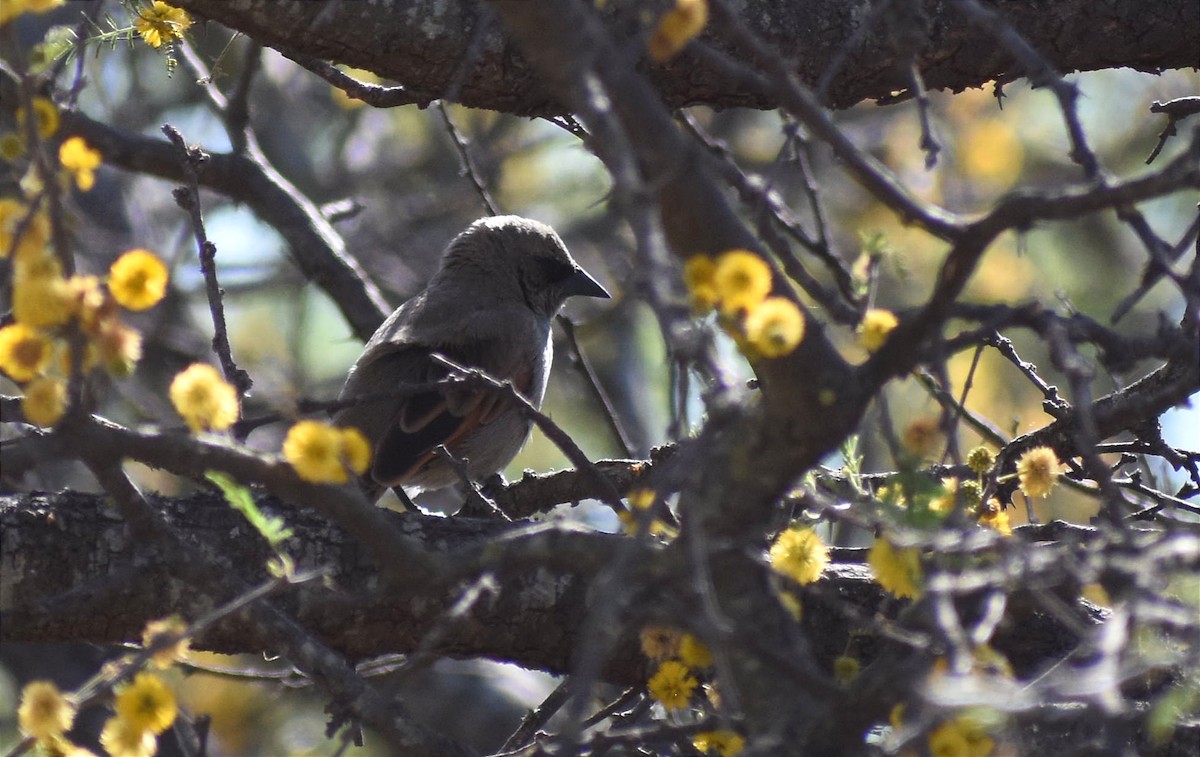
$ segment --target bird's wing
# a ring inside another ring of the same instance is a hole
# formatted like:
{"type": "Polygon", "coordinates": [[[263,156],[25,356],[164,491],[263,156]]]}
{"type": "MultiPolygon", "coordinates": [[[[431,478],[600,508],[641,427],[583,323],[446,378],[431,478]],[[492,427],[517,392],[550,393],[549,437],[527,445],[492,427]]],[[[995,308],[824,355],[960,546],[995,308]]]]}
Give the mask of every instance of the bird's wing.
{"type": "MultiPolygon", "coordinates": [[[[497,392],[483,388],[450,387],[417,393],[401,400],[377,439],[371,476],[378,482],[387,486],[400,484],[436,456],[435,449],[442,444],[453,453],[457,442],[472,431],[493,421],[512,405],[512,400],[497,392]]],[[[495,351],[467,343],[441,351],[448,357],[465,365],[480,367],[496,378],[510,381],[517,390],[526,395],[530,392],[534,379],[531,365],[502,364],[494,358],[495,351]]],[[[446,377],[449,369],[431,359],[429,349],[413,347],[379,359],[398,362],[396,374],[413,377],[408,380],[415,383],[434,382],[446,377]]]]}

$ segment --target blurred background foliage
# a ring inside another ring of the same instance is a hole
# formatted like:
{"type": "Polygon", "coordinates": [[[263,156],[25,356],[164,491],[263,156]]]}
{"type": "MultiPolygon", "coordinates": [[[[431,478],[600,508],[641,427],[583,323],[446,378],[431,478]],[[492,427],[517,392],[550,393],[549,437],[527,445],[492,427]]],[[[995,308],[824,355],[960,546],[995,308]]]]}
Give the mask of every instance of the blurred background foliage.
{"type": "MultiPolygon", "coordinates": [[[[455,106],[379,110],[363,106],[271,50],[265,50],[250,98],[251,125],[272,164],[314,202],[353,210],[335,224],[348,248],[395,305],[422,288],[447,241],[485,211],[465,172],[445,119],[465,137],[478,172],[502,212],[526,215],[554,225],[578,261],[614,293],[612,302],[576,301],[567,306],[583,350],[596,368],[638,455],[671,440],[672,367],[657,323],[636,289],[629,229],[608,201],[609,175],[578,139],[555,124],[455,106]]],[[[863,104],[834,116],[855,142],[887,164],[917,195],[961,213],[981,212],[1007,191],[1079,180],[1056,99],[1022,81],[1004,87],[1002,101],[991,88],[931,95],[933,131],[942,148],[932,170],[926,167],[915,103],[863,104]]],[[[298,398],[332,399],[361,345],[325,294],[298,273],[279,234],[225,197],[204,192],[207,235],[215,244],[234,356],[256,381],[245,416],[289,411],[298,398]]],[[[164,391],[172,376],[190,362],[210,359],[211,326],[189,220],[171,198],[172,183],[104,166],[93,191],[68,198],[79,269],[98,274],[131,246],[155,250],[173,267],[167,303],[132,320],[146,338],[146,355],[133,378],[106,387],[100,412],[121,422],[178,424],[164,391]]],[[[875,235],[884,249],[875,304],[898,311],[921,302],[928,294],[946,245],[903,223],[849,179],[821,146],[790,142],[780,113],[692,108],[692,119],[724,144],[744,171],[762,176],[811,229],[803,155],[825,206],[833,250],[861,271],[864,240],[875,235]]],[[[964,299],[973,303],[1036,302],[1061,311],[1077,309],[1103,321],[1139,279],[1146,253],[1129,230],[1109,213],[1002,237],[987,254],[964,299]]],[[[287,671],[276,662],[193,653],[197,669],[249,668],[269,674],[263,683],[244,683],[238,676],[186,671],[174,674],[185,712],[211,715],[210,755],[329,754],[320,697],[274,682],[287,671]]],[[[230,140],[186,64],[169,73],[163,53],[136,42],[89,50],[78,108],[90,117],[131,133],[161,138],[160,125],[170,123],[208,152],[230,151],[230,140]]],[[[491,750],[554,685],[549,676],[490,663],[448,660],[390,676],[390,683],[435,727],[491,750]]],[[[1124,177],[1138,175],[1165,122],[1148,112],[1151,102],[1197,93],[1200,77],[1194,72],[1143,73],[1109,70],[1070,77],[1082,90],[1080,118],[1107,172],[1124,177]]],[[[975,371],[966,406],[1010,437],[1048,424],[1039,393],[993,350],[986,350],[975,371]]],[[[593,459],[626,456],[557,333],[557,359],[544,408],[593,459]]],[[[57,656],[52,670],[31,670],[43,651],[13,645],[0,655],[0,743],[13,743],[18,680],[50,674],[69,687],[95,670],[97,650],[73,650],[74,667],[57,656]]],[[[190,37],[219,89],[230,89],[253,46],[214,25],[193,27],[190,37]]],[[[4,28],[5,59],[19,67],[52,24],[73,22],[79,10],[72,4],[51,14],[23,17],[4,28]]],[[[896,430],[938,415],[938,405],[913,378],[887,387],[888,404],[896,430]]],[[[1177,321],[1183,303],[1164,282],[1119,323],[1122,334],[1152,334],[1161,315],[1177,321]]],[[[1158,234],[1177,240],[1194,216],[1198,196],[1178,194],[1142,207],[1158,234]]],[[[1060,486],[1031,510],[1037,518],[1087,521],[1096,503],[1060,486]]],[[[507,475],[567,467],[559,451],[536,432],[507,475]]],[[[1164,437],[1174,446],[1200,447],[1200,420],[1194,409],[1173,411],[1164,418],[1164,437]]],[[[877,411],[864,421],[859,448],[867,472],[895,467],[879,437],[877,411]]],[[[1010,334],[1019,353],[1061,386],[1040,340],[1020,331],[1010,334]]],[[[585,505],[550,514],[615,531],[610,513],[585,505]]],[[[139,483],[169,494],[184,491],[190,483],[135,465],[139,483]]],[[[250,445],[274,453],[287,424],[274,424],[251,434],[250,445]]],[[[865,360],[851,327],[834,325],[830,331],[847,358],[865,360]]],[[[961,392],[974,356],[965,351],[947,364],[956,394],[961,392]]],[[[1138,365],[1127,375],[1099,377],[1098,395],[1140,376],[1149,365],[1138,365]]],[[[85,474],[32,483],[32,488],[92,487],[85,474]]],[[[730,376],[751,378],[734,348],[722,345],[730,376]]],[[[701,421],[702,407],[694,395],[685,402],[692,428],[701,421]]],[[[5,168],[0,189],[11,192],[20,176],[5,168]]],[[[967,450],[981,439],[964,427],[958,443],[967,450]]],[[[1171,141],[1158,160],[1169,161],[1183,144],[1171,141]]],[[[5,110],[0,132],[13,130],[12,112],[5,110]]],[[[1019,505],[1013,523],[1027,519],[1019,505]]],[[[1171,481],[1172,470],[1153,471],[1171,481]]]]}

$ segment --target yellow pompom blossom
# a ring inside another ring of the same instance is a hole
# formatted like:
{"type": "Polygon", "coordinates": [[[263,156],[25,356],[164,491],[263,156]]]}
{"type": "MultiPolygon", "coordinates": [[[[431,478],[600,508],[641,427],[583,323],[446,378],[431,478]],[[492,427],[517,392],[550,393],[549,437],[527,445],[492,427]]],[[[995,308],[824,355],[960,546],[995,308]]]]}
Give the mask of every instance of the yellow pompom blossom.
{"type": "Polygon", "coordinates": [[[656,625],[648,625],[642,629],[639,635],[639,639],[642,652],[648,658],[655,661],[662,661],[678,657],[682,638],[680,632],[668,626],[656,625]]]}
{"type": "Polygon", "coordinates": [[[993,529],[1005,536],[1011,536],[1012,530],[1008,513],[994,497],[978,507],[978,523],[993,529]]]}
{"type": "Polygon", "coordinates": [[[993,465],[995,458],[991,451],[985,447],[980,446],[972,449],[969,453],[966,461],[969,468],[976,473],[982,475],[989,471],[993,465]]]}
{"type": "Polygon", "coordinates": [[[698,685],[697,679],[690,674],[688,667],[681,662],[673,660],[669,660],[662,663],[647,684],[647,689],[651,697],[669,711],[677,710],[685,708],[693,692],[698,685]]]}
{"type": "Polygon", "coordinates": [[[707,23],[708,17],[707,0],[676,0],[675,6],[663,16],[655,30],[648,40],[647,44],[649,56],[657,62],[665,62],[680,52],[688,43],[702,32],[707,23]]]}
{"type": "Polygon", "coordinates": [[[118,689],[113,706],[118,719],[122,720],[133,730],[160,734],[172,725],[176,717],[177,707],[175,696],[159,676],[144,672],[136,675],[133,681],[118,689]]]}
{"type": "Polygon", "coordinates": [[[929,749],[932,757],[987,757],[992,754],[996,744],[973,717],[961,716],[943,723],[929,735],[929,749]]]}
{"type": "Polygon", "coordinates": [[[184,10],[171,6],[161,0],[154,0],[150,7],[139,9],[138,15],[134,20],[134,25],[139,34],[147,44],[156,49],[162,46],[182,39],[184,34],[192,24],[192,20],[184,10]]]}
{"type": "Polygon", "coordinates": [[[843,655],[836,658],[833,663],[833,674],[836,681],[842,685],[847,685],[855,679],[861,670],[861,663],[859,659],[848,655],[843,655]]]}
{"type": "Polygon", "coordinates": [[[70,730],[77,709],[60,691],[54,683],[47,681],[33,681],[23,688],[18,713],[18,724],[22,733],[40,740],[46,740],[70,730]]]}
{"type": "Polygon", "coordinates": [[[693,736],[692,745],[700,753],[706,755],[715,754],[721,757],[735,757],[745,750],[745,738],[731,730],[720,730],[718,731],[706,731],[697,733],[693,736]]]}
{"type": "Polygon", "coordinates": [[[689,258],[684,267],[684,280],[689,292],[693,309],[698,314],[706,313],[714,307],[719,300],[714,280],[716,265],[710,256],[697,254],[689,258]]]}
{"type": "Polygon", "coordinates": [[[711,667],[714,661],[713,655],[709,647],[692,634],[684,633],[680,641],[678,658],[689,667],[695,670],[701,670],[711,667]]]}
{"type": "Polygon", "coordinates": [[[861,319],[857,332],[859,344],[870,353],[879,349],[886,341],[888,336],[898,325],[898,319],[891,311],[884,309],[868,309],[861,319]]]}
{"type": "Polygon", "coordinates": [[[922,417],[914,420],[906,426],[903,432],[901,441],[906,451],[918,458],[928,457],[935,453],[942,440],[942,432],[938,419],[931,417],[922,417]]]}
{"type": "Polygon", "coordinates": [[[771,547],[768,556],[773,569],[800,584],[808,584],[818,580],[829,561],[829,551],[820,538],[811,528],[792,527],[780,533],[771,547]]]}
{"type": "Polygon", "coordinates": [[[770,358],[780,357],[793,351],[803,338],[805,330],[804,317],[795,303],[783,297],[768,297],[750,310],[745,319],[743,326],[746,341],[762,356],[770,358]]]}
{"type": "Polygon", "coordinates": [[[153,253],[143,249],[135,249],[126,252],[113,263],[109,270],[108,285],[113,296],[120,305],[132,311],[144,311],[156,305],[165,295],[169,272],[163,262],[153,253]]]}
{"type": "Polygon", "coordinates": [[[868,554],[868,563],[875,575],[877,582],[888,592],[899,598],[916,598],[921,594],[922,572],[919,560],[919,554],[917,548],[896,549],[886,538],[876,538],[868,554]]]}
{"type": "Polygon", "coordinates": [[[1028,497],[1044,497],[1048,495],[1055,485],[1057,478],[1057,469],[1060,464],[1055,452],[1047,447],[1036,447],[1025,452],[1018,461],[1016,466],[1020,489],[1028,497]]]}
{"type": "Polygon", "coordinates": [[[128,723],[119,717],[114,717],[107,721],[100,735],[100,743],[108,753],[109,757],[153,757],[157,749],[156,735],[152,732],[135,729],[128,723]]]}
{"type": "Polygon", "coordinates": [[[14,380],[20,383],[27,382],[35,378],[45,369],[51,358],[52,352],[52,345],[49,339],[38,331],[24,324],[16,323],[0,329],[0,368],[14,380]]]}
{"type": "Polygon", "coordinates": [[[957,141],[957,157],[966,173],[973,179],[981,180],[1000,190],[1009,188],[1020,175],[1024,162],[1024,150],[1021,137],[1011,125],[1000,119],[976,119],[966,124],[957,141]]]}
{"type": "Polygon", "coordinates": [[[52,427],[61,419],[66,407],[66,388],[62,380],[44,376],[35,379],[24,387],[24,396],[22,400],[22,413],[30,423],[43,427],[52,427]]]}
{"type": "MultiPolygon", "coordinates": [[[[39,97],[33,99],[33,117],[35,130],[40,139],[45,139],[56,133],[60,123],[58,111],[53,102],[47,98],[39,97]]],[[[16,116],[20,128],[25,129],[26,112],[24,108],[18,108],[16,116]]]]}
{"type": "Polygon", "coordinates": [[[102,164],[100,152],[89,147],[84,139],[76,136],[68,139],[61,144],[59,150],[59,161],[63,168],[72,175],[78,188],[83,191],[88,191],[94,186],[95,180],[94,171],[102,164]]]}
{"type": "Polygon", "coordinates": [[[169,389],[169,396],[173,405],[192,431],[223,431],[233,425],[239,417],[239,405],[236,389],[226,381],[214,367],[207,364],[195,363],[175,376],[169,389]]]}
{"type": "Polygon", "coordinates": [[[349,480],[348,468],[358,474],[364,473],[369,465],[371,452],[369,443],[357,429],[336,427],[318,421],[304,420],[292,426],[283,443],[283,456],[293,467],[302,479],[315,483],[327,483],[344,484],[349,480]]]}
{"type": "Polygon", "coordinates": [[[172,616],[162,619],[148,622],[143,632],[142,643],[144,650],[160,644],[166,644],[162,648],[152,654],[151,661],[154,666],[160,669],[166,669],[173,665],[177,658],[186,655],[189,647],[189,640],[183,636],[187,629],[187,624],[178,616],[172,616]]]}
{"type": "Polygon", "coordinates": [[[762,303],[770,292],[772,280],[770,267],[760,255],[746,250],[732,250],[722,254],[717,260],[713,274],[713,283],[722,311],[727,314],[734,314],[742,310],[750,310],[762,303]]]}

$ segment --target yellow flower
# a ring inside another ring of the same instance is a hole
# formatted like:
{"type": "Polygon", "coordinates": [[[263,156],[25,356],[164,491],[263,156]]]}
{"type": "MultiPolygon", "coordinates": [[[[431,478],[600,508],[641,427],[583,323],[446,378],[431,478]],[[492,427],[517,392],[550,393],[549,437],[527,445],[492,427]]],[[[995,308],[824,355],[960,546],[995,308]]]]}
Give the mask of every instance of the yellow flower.
{"type": "Polygon", "coordinates": [[[922,417],[911,422],[905,429],[902,435],[902,444],[907,451],[916,457],[925,458],[933,454],[941,442],[942,432],[938,419],[931,417],[922,417]]]}
{"type": "Polygon", "coordinates": [[[1022,455],[1016,466],[1021,491],[1028,497],[1044,497],[1048,495],[1055,485],[1057,478],[1057,469],[1060,464],[1055,452],[1047,447],[1038,447],[1029,450],[1022,455]]]}
{"type": "Polygon", "coordinates": [[[898,319],[891,311],[884,309],[869,309],[863,316],[857,331],[859,344],[870,353],[879,349],[885,342],[891,331],[895,329],[898,324],[898,319]]]}
{"type": "Polygon", "coordinates": [[[973,449],[968,453],[967,462],[968,467],[974,472],[981,475],[989,471],[994,463],[994,455],[985,447],[981,446],[973,449]]]}
{"type": "Polygon", "coordinates": [[[876,580],[885,590],[899,598],[917,598],[921,593],[922,571],[920,566],[918,549],[912,547],[897,550],[886,538],[876,538],[868,554],[868,563],[875,574],[876,580]]]}
{"type": "Polygon", "coordinates": [[[361,474],[366,471],[370,461],[370,445],[357,429],[343,429],[319,421],[303,420],[292,426],[285,438],[282,451],[284,457],[293,467],[301,478],[309,482],[344,484],[349,480],[347,468],[361,474]]]}
{"type": "MultiPolygon", "coordinates": [[[[88,356],[101,362],[106,370],[112,375],[118,377],[127,377],[132,374],[135,367],[142,354],[142,338],[140,332],[126,325],[113,316],[100,322],[95,338],[88,346],[94,348],[94,353],[88,356]]],[[[90,364],[85,360],[84,369],[90,369],[95,363],[90,364]]]]}
{"type": "Polygon", "coordinates": [[[658,62],[664,62],[673,57],[704,29],[708,19],[708,9],[706,0],[676,0],[675,7],[666,13],[647,42],[648,52],[652,59],[658,62]]]}
{"type": "Polygon", "coordinates": [[[686,707],[692,693],[698,684],[697,680],[691,675],[686,665],[674,660],[668,660],[660,665],[657,671],[648,681],[647,688],[650,695],[654,700],[660,703],[669,711],[678,710],[686,707]]]}
{"type": "Polygon", "coordinates": [[[961,716],[945,722],[932,732],[929,737],[929,747],[932,757],[988,757],[994,749],[995,743],[975,719],[968,716],[961,716]]]}
{"type": "MultiPolygon", "coordinates": [[[[13,163],[24,154],[24,144],[20,136],[15,132],[7,132],[0,136],[0,161],[13,163]]],[[[1,256],[7,253],[0,253],[1,256]]]]}
{"type": "Polygon", "coordinates": [[[50,361],[52,352],[50,340],[40,332],[24,324],[16,323],[0,329],[0,368],[15,381],[22,383],[32,380],[42,372],[50,361]]]}
{"type": "Polygon", "coordinates": [[[39,257],[43,255],[50,235],[49,221],[45,213],[40,212],[27,220],[28,208],[21,202],[13,198],[2,198],[0,202],[0,258],[7,258],[15,249],[17,260],[39,257]]]}
{"type": "Polygon", "coordinates": [[[714,281],[716,266],[712,259],[707,255],[697,254],[688,259],[684,267],[684,280],[690,294],[693,310],[699,314],[706,313],[716,305],[719,299],[714,281]]]}
{"type": "Polygon", "coordinates": [[[175,696],[158,675],[143,672],[136,675],[133,681],[117,690],[114,707],[117,717],[134,730],[142,732],[161,733],[171,726],[177,714],[177,706],[175,696]]]}
{"type": "Polygon", "coordinates": [[[648,625],[643,628],[639,635],[641,649],[646,657],[655,661],[667,660],[679,656],[681,641],[680,632],[668,626],[654,625],[648,625]]]}
{"type": "Polygon", "coordinates": [[[702,754],[709,754],[714,753],[722,757],[735,757],[745,749],[745,738],[735,732],[728,730],[720,730],[718,731],[707,731],[696,733],[693,737],[692,743],[694,748],[702,754]]]}
{"type": "Polygon", "coordinates": [[[829,561],[829,552],[819,536],[810,528],[791,527],[779,534],[769,552],[769,561],[773,569],[800,584],[808,584],[818,580],[829,561]]]}
{"type": "Polygon", "coordinates": [[[0,4],[0,25],[4,24],[25,12],[41,13],[64,4],[65,0],[7,0],[0,4]]]}
{"type": "Polygon", "coordinates": [[[1003,535],[1009,537],[1012,533],[1012,529],[1007,511],[1001,506],[998,500],[993,498],[978,507],[978,522],[983,525],[994,529],[1003,535]]]}
{"type": "Polygon", "coordinates": [[[238,396],[234,387],[224,380],[215,368],[208,364],[196,363],[176,375],[170,386],[169,395],[173,405],[192,431],[212,430],[221,431],[227,429],[237,421],[239,414],[238,396]]]}
{"type": "Polygon", "coordinates": [[[805,321],[798,307],[788,299],[781,297],[768,297],[749,311],[744,323],[745,338],[760,355],[770,358],[780,357],[793,351],[803,338],[805,330],[805,321]]]}
{"type": "Polygon", "coordinates": [[[46,328],[64,324],[70,319],[75,310],[74,294],[69,283],[57,273],[58,269],[56,261],[53,275],[31,277],[22,273],[23,266],[18,266],[13,283],[13,315],[18,322],[37,328],[46,328]]]}
{"type": "MultiPolygon", "coordinates": [[[[56,107],[52,101],[43,97],[33,98],[33,116],[36,133],[40,139],[45,139],[56,133],[59,127],[59,116],[56,107]]],[[[19,128],[24,129],[26,116],[24,108],[18,108],[16,113],[19,128]]]]}
{"type": "Polygon", "coordinates": [[[117,302],[124,307],[132,311],[144,311],[154,306],[164,297],[168,278],[167,268],[155,254],[143,249],[135,249],[122,254],[112,265],[109,272],[108,286],[117,302]]]}
{"type": "Polygon", "coordinates": [[[182,39],[184,34],[193,22],[184,10],[169,5],[161,0],[154,0],[150,8],[139,9],[138,16],[134,20],[134,25],[139,34],[147,44],[156,49],[166,44],[182,39]]]}
{"type": "Polygon", "coordinates": [[[166,645],[151,655],[151,661],[158,669],[168,669],[178,658],[186,655],[189,645],[189,640],[183,635],[187,629],[187,624],[178,616],[171,616],[162,619],[148,622],[143,632],[142,643],[144,650],[161,643],[166,645]]]}
{"type": "Polygon", "coordinates": [[[110,757],[153,757],[156,751],[157,745],[155,734],[150,731],[137,730],[119,716],[107,720],[100,737],[100,743],[108,753],[110,757]]]}
{"type": "Polygon", "coordinates": [[[640,488],[629,492],[628,497],[629,505],[633,508],[639,510],[644,510],[649,508],[655,502],[655,493],[653,489],[640,488]]]}
{"type": "Polygon", "coordinates": [[[746,250],[732,250],[723,254],[718,258],[713,275],[713,282],[723,313],[732,314],[740,310],[749,310],[760,304],[767,296],[771,289],[771,269],[762,256],[746,250]]]}
{"type": "Polygon", "coordinates": [[[78,188],[83,191],[89,191],[95,184],[94,170],[101,165],[101,156],[99,152],[89,147],[83,138],[75,136],[68,139],[61,144],[59,151],[59,161],[63,168],[73,175],[78,188]]]}
{"type": "Polygon", "coordinates": [[[59,690],[56,685],[48,681],[33,681],[23,688],[18,713],[18,722],[21,732],[40,740],[45,740],[70,730],[76,711],[75,707],[59,690]]]}
{"type": "Polygon", "coordinates": [[[692,634],[686,632],[680,640],[678,658],[690,668],[700,670],[713,666],[713,656],[709,647],[692,634]]]}
{"type": "Polygon", "coordinates": [[[24,387],[24,396],[22,400],[22,413],[30,423],[43,427],[52,427],[61,419],[66,407],[66,387],[61,380],[48,377],[38,377],[24,387]]]}
{"type": "Polygon", "coordinates": [[[846,685],[853,681],[857,676],[861,668],[861,662],[857,658],[847,655],[843,655],[836,658],[833,663],[833,672],[835,680],[840,684],[846,685]]]}

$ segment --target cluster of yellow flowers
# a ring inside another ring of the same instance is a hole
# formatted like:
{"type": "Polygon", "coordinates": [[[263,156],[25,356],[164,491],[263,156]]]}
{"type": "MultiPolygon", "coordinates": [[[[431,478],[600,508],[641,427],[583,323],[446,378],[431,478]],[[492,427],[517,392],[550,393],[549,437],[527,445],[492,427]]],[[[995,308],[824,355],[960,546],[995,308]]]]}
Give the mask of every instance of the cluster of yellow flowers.
{"type": "Polygon", "coordinates": [[[706,312],[715,307],[719,308],[723,325],[734,338],[742,352],[749,357],[777,358],[791,353],[802,340],[805,332],[805,319],[798,306],[787,297],[769,296],[772,286],[771,268],[761,256],[747,250],[736,249],[725,252],[714,260],[707,255],[695,255],[686,262],[684,275],[696,312],[706,312]]]}
{"type": "Polygon", "coordinates": [[[676,0],[674,6],[663,16],[647,41],[647,49],[651,58],[660,63],[669,60],[679,53],[688,43],[702,32],[708,21],[708,9],[707,0],[676,0]]]}
{"type": "MultiPolygon", "coordinates": [[[[100,742],[110,757],[151,757],[157,752],[157,737],[173,724],[178,711],[175,695],[160,676],[144,671],[136,674],[132,680],[115,688],[113,700],[114,716],[107,720],[100,736],[100,742]]],[[[33,681],[24,687],[18,712],[18,725],[23,734],[35,740],[42,753],[73,757],[95,757],[94,753],[71,742],[66,735],[73,725],[78,706],[75,695],[64,695],[53,682],[33,681]]],[[[179,618],[171,618],[148,623],[144,636],[144,644],[164,647],[149,660],[157,667],[166,668],[173,664],[186,645],[182,637],[187,627],[179,618]],[[166,633],[167,644],[158,644],[166,633]]]]}
{"type": "MultiPolygon", "coordinates": [[[[647,683],[647,691],[652,698],[670,712],[684,710],[692,701],[693,695],[700,686],[699,676],[704,677],[714,664],[712,651],[694,635],[668,626],[650,625],[642,629],[640,636],[641,648],[646,657],[658,665],[647,683]]],[[[724,757],[733,757],[743,751],[745,744],[744,736],[728,730],[698,732],[693,738],[693,747],[702,754],[714,753],[724,757]]],[[[715,688],[706,685],[710,700],[715,696],[715,688]]]]}
{"type": "Polygon", "coordinates": [[[869,352],[876,352],[886,341],[890,334],[899,324],[897,317],[890,310],[873,308],[865,312],[858,326],[857,335],[859,344],[869,352]]]}
{"type": "Polygon", "coordinates": [[[45,214],[16,199],[0,199],[0,256],[14,255],[12,294],[14,323],[0,329],[0,370],[24,387],[23,412],[29,422],[46,427],[56,424],[65,410],[66,382],[73,365],[69,336],[74,325],[86,340],[79,362],[83,372],[100,366],[117,376],[128,376],[141,355],[141,335],[121,320],[119,306],[135,312],[150,308],[165,296],[168,273],[159,258],[144,250],[132,250],[119,257],[108,272],[105,287],[97,276],[76,274],[66,278],[61,264],[49,247],[50,224],[45,214]]]}
{"type": "Polygon", "coordinates": [[[349,480],[348,470],[358,474],[364,474],[372,461],[370,444],[358,429],[337,427],[318,421],[304,420],[295,424],[289,431],[283,444],[283,455],[300,477],[310,482],[344,484],[349,480]]]}

